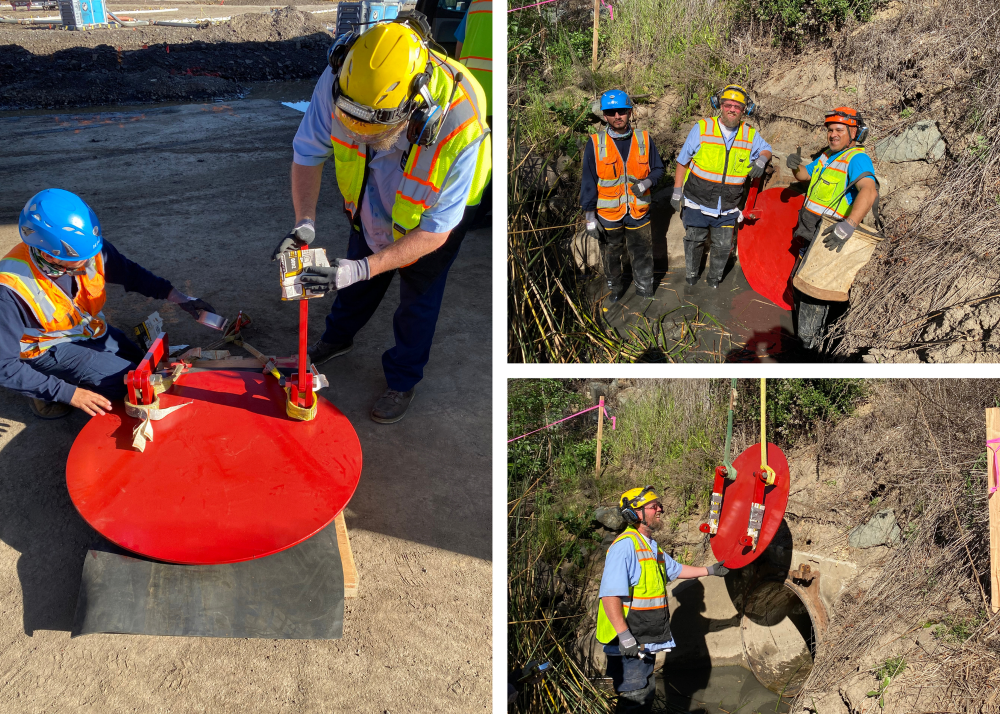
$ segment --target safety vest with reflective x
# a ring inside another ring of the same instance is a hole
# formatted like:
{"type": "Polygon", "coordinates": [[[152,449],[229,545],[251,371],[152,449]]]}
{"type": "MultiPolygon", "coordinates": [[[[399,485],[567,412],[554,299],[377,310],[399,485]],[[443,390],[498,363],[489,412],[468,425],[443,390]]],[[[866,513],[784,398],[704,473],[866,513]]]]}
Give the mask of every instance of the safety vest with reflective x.
{"type": "Polygon", "coordinates": [[[468,67],[484,90],[486,101],[486,115],[491,117],[492,95],[492,0],[474,0],[469,7],[466,19],[466,29],[459,60],[463,64],[468,67]]]}
{"type": "Polygon", "coordinates": [[[31,311],[41,329],[26,327],[20,341],[20,358],[27,359],[38,357],[46,350],[61,343],[99,338],[107,331],[106,320],[102,310],[106,297],[103,259],[100,252],[86,264],[86,274],[74,278],[77,282],[76,296],[72,299],[37,266],[26,243],[18,243],[0,262],[0,284],[9,287],[20,297],[31,311]]]}
{"type": "Polygon", "coordinates": [[[645,196],[637,197],[630,189],[631,185],[648,177],[650,172],[649,163],[649,139],[647,131],[634,131],[632,137],[627,163],[622,158],[614,141],[608,137],[606,128],[591,136],[595,152],[598,196],[597,203],[597,213],[607,221],[618,221],[625,217],[626,211],[635,219],[643,218],[649,210],[651,199],[648,191],[645,196]]]}
{"type": "Polygon", "coordinates": [[[846,193],[848,170],[849,164],[855,157],[867,153],[861,145],[830,156],[825,152],[820,155],[814,168],[803,207],[811,213],[844,219],[850,214],[852,204],[847,201],[846,193]]]}
{"type": "MultiPolygon", "coordinates": [[[[411,145],[403,167],[403,177],[397,189],[391,213],[394,241],[420,226],[421,215],[437,203],[443,185],[453,164],[468,150],[476,150],[478,154],[472,185],[466,206],[479,205],[491,172],[491,142],[484,112],[486,105],[483,89],[465,67],[435,52],[429,54],[433,70],[428,88],[435,102],[442,106],[449,101],[458,74],[462,74],[447,116],[434,144],[427,146],[411,145]]],[[[345,135],[339,136],[341,124],[334,118],[332,139],[337,184],[344,198],[344,209],[353,223],[359,211],[363,187],[367,179],[369,158],[366,145],[355,143],[345,135]]]]}
{"type": "Polygon", "coordinates": [[[737,131],[731,149],[727,147],[718,118],[712,117],[699,121],[700,147],[693,157],[685,177],[684,195],[699,205],[714,208],[721,198],[721,208],[723,212],[736,208],[742,195],[743,185],[751,169],[750,157],[756,130],[742,122],[737,131]]]}
{"type": "MultiPolygon", "coordinates": [[[[625,539],[631,539],[641,567],[639,582],[630,589],[629,596],[621,598],[626,622],[630,631],[639,643],[666,643],[672,639],[670,628],[670,616],[666,593],[666,566],[663,552],[657,545],[655,554],[650,548],[649,542],[633,527],[629,527],[616,538],[612,546],[625,539]]],[[[604,644],[612,644],[617,638],[617,633],[606,613],[602,601],[598,612],[596,638],[604,644]]]]}

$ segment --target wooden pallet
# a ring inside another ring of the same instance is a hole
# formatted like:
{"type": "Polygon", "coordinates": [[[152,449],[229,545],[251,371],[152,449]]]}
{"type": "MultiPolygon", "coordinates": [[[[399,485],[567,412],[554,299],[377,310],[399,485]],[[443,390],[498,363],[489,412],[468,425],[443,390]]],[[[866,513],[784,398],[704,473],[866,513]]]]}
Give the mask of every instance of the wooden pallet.
{"type": "Polygon", "coordinates": [[[344,578],[344,594],[345,598],[357,597],[359,588],[359,577],[351,548],[343,512],[335,518],[336,531],[341,558],[344,578]]]}

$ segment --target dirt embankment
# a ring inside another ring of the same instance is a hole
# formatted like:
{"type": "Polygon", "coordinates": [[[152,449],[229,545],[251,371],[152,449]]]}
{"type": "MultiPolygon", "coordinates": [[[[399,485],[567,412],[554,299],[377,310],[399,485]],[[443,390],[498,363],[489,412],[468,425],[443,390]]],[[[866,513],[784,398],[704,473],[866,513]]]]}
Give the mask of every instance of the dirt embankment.
{"type": "Polygon", "coordinates": [[[0,110],[127,104],[236,96],[245,90],[245,85],[252,82],[315,78],[325,66],[325,51],[333,38],[326,25],[333,15],[313,15],[287,6],[270,12],[237,15],[225,23],[203,29],[152,26],[72,32],[13,25],[0,25],[0,110]]]}

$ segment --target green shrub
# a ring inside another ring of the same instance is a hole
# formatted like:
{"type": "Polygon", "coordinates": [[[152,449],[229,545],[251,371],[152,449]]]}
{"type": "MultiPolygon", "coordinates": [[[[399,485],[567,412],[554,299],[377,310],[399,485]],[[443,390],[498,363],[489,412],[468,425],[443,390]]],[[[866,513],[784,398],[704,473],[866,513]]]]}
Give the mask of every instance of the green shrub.
{"type": "MultiPolygon", "coordinates": [[[[854,409],[865,397],[870,386],[863,379],[779,379],[767,381],[767,432],[768,440],[783,447],[789,447],[804,437],[814,434],[816,421],[835,421],[852,413],[854,409]]],[[[758,421],[760,417],[760,396],[758,380],[739,380],[736,420],[758,421]]]]}
{"type": "Polygon", "coordinates": [[[885,4],[885,0],[739,0],[737,15],[744,23],[754,19],[758,24],[771,30],[777,42],[801,47],[807,39],[829,39],[834,32],[839,31],[851,18],[867,23],[878,8],[885,4]]]}

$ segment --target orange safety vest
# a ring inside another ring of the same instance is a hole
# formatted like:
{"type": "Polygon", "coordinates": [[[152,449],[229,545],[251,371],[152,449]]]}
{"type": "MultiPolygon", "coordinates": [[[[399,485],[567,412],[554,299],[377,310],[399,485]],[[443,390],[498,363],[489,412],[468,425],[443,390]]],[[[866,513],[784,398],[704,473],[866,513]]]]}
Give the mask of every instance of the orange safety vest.
{"type": "Polygon", "coordinates": [[[0,284],[9,287],[21,298],[42,328],[26,328],[20,340],[20,358],[27,359],[38,357],[46,350],[60,343],[79,341],[101,337],[107,330],[106,319],[102,311],[106,298],[103,256],[99,253],[87,263],[86,275],[75,276],[78,290],[75,298],[71,299],[53,280],[43,273],[31,256],[29,246],[19,242],[0,262],[0,284]]]}
{"type": "Polygon", "coordinates": [[[632,184],[649,176],[649,139],[647,131],[633,131],[632,138],[627,164],[623,160],[614,141],[608,138],[606,128],[591,136],[595,152],[598,193],[597,212],[605,221],[617,221],[623,219],[627,210],[634,219],[641,219],[648,212],[651,202],[651,197],[636,197],[630,189],[632,184]]]}

